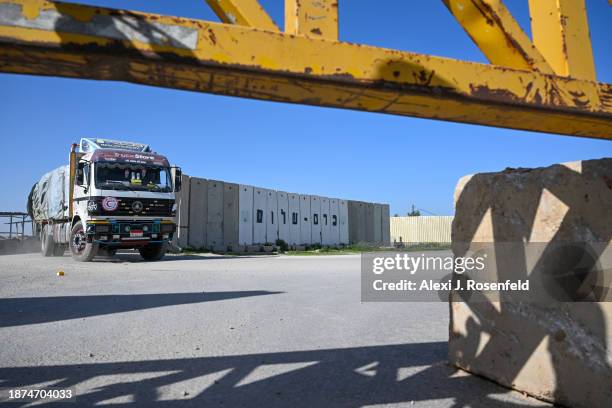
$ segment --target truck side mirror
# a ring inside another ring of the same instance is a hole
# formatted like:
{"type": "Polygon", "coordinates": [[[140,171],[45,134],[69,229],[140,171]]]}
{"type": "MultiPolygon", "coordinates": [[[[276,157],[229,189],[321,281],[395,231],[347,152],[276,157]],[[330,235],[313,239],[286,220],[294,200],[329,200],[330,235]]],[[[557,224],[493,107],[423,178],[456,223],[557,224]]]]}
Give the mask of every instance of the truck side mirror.
{"type": "Polygon", "coordinates": [[[182,183],[182,172],[181,168],[177,167],[173,167],[174,173],[174,191],[178,193],[181,189],[182,183]]]}
{"type": "Polygon", "coordinates": [[[77,166],[77,168],[75,180],[75,184],[81,186],[85,184],[85,163],[83,162],[79,162],[77,166]]]}

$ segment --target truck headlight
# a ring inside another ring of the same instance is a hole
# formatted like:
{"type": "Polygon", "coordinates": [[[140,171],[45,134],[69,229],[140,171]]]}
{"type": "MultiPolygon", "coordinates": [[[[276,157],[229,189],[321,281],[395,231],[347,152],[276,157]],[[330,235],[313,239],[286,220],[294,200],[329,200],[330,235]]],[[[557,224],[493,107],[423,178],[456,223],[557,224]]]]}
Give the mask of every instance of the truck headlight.
{"type": "Polygon", "coordinates": [[[176,215],[177,208],[177,204],[175,203],[173,203],[171,210],[171,215],[174,216],[176,215]]]}

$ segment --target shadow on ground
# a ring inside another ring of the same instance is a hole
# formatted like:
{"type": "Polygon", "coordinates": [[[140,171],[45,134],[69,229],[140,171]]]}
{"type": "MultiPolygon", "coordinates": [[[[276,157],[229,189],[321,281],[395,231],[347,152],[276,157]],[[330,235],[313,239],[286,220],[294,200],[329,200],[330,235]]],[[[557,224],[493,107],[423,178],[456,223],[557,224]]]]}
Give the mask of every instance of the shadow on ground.
{"type": "Polygon", "coordinates": [[[168,306],[198,303],[264,295],[278,294],[283,292],[276,292],[256,290],[256,291],[199,292],[187,293],[147,294],[115,295],[71,296],[18,298],[6,298],[0,299],[0,327],[20,326],[88,317],[168,306]]]}
{"type": "Polygon", "coordinates": [[[427,343],[228,356],[148,361],[33,367],[0,368],[0,384],[4,387],[18,387],[54,381],[53,388],[76,387],[78,405],[90,405],[112,401],[114,407],[191,407],[224,406],[228,407],[261,406],[347,407],[373,404],[408,403],[452,398],[456,407],[523,407],[521,400],[503,401],[490,395],[508,392],[504,388],[476,377],[457,372],[446,364],[447,342],[427,343]]]}
{"type": "MultiPolygon", "coordinates": [[[[278,255],[272,254],[250,255],[241,254],[239,255],[225,255],[211,254],[205,253],[207,254],[167,254],[161,261],[154,261],[154,263],[190,260],[205,260],[212,259],[214,260],[229,259],[260,258],[265,257],[278,257],[278,255]]],[[[137,252],[126,252],[122,253],[118,253],[112,257],[98,256],[95,258],[95,262],[126,263],[149,262],[144,260],[137,252]]]]}

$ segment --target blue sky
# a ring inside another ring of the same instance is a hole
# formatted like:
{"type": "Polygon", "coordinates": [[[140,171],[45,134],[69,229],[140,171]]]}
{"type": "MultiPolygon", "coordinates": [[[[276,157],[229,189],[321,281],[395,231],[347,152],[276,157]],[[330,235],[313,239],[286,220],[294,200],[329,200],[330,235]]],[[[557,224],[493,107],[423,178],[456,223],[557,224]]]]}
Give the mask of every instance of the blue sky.
{"type": "MultiPolygon", "coordinates": [[[[568,161],[612,156],[612,142],[351,111],[275,103],[218,96],[129,84],[0,74],[0,87],[3,102],[0,111],[0,151],[4,152],[0,165],[4,194],[0,195],[0,211],[24,211],[29,188],[45,172],[66,162],[70,143],[82,137],[103,137],[147,142],[189,174],[294,192],[390,203],[392,213],[406,213],[412,204],[440,215],[453,214],[453,190],[458,179],[465,174],[501,170],[507,167],[533,167],[568,161]]],[[[340,0],[340,40],[482,62],[487,61],[440,1],[402,1],[340,0]]],[[[612,83],[612,10],[607,0],[587,0],[598,81],[612,83]]],[[[166,1],[128,1],[94,0],[78,2],[212,20],[218,20],[202,0],[166,1]]],[[[506,0],[506,4],[526,31],[530,33],[527,0],[506,0]]],[[[279,25],[283,24],[283,0],[260,1],[279,25]]]]}

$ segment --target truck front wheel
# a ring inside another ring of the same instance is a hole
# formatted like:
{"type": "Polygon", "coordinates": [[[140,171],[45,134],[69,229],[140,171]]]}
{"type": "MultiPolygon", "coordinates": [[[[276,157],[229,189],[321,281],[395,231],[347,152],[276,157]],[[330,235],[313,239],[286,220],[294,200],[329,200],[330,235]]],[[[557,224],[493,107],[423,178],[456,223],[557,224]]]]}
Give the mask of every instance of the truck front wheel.
{"type": "Polygon", "coordinates": [[[77,221],[77,223],[73,226],[71,231],[70,248],[73,259],[80,262],[89,262],[95,257],[98,251],[98,245],[93,243],[88,243],[86,237],[84,227],[81,221],[77,221]]]}
{"type": "Polygon", "coordinates": [[[149,261],[157,261],[161,260],[164,256],[167,250],[165,244],[150,244],[138,249],[140,254],[144,260],[149,261]]]}

